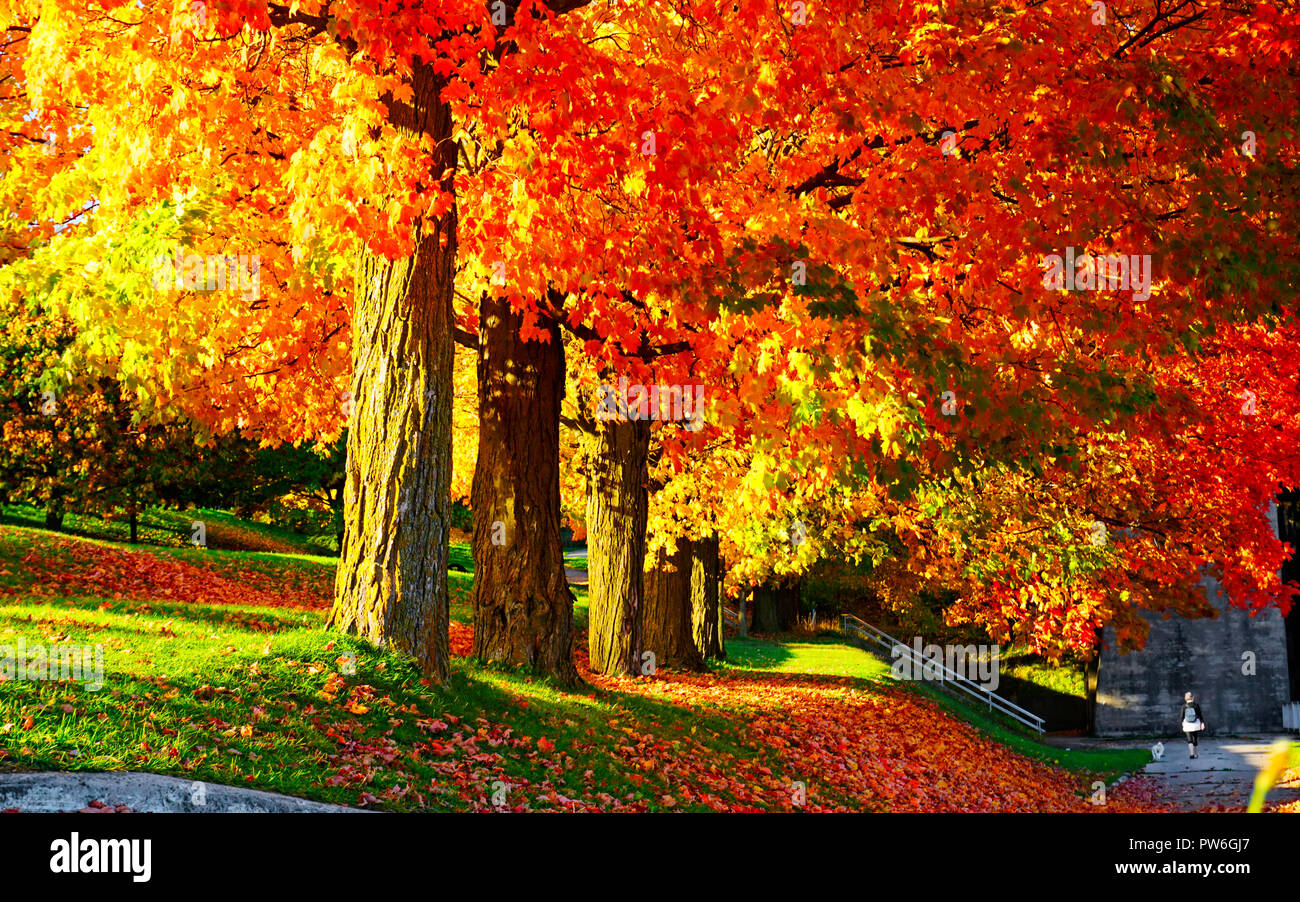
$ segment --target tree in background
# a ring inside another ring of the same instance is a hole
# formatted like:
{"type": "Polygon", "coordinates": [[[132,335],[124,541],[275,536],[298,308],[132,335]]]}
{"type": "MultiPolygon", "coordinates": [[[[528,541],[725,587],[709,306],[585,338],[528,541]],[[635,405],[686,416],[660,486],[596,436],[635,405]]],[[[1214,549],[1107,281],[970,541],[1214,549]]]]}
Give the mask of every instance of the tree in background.
{"type": "MultiPolygon", "coordinates": [[[[508,3],[504,26],[480,3],[96,3],[6,1],[0,9],[6,33],[42,49],[14,70],[32,121],[13,122],[27,151],[2,181],[7,202],[39,235],[3,272],[73,321],[84,371],[111,374],[150,423],[178,410],[215,431],[277,441],[334,439],[349,422],[344,544],[332,623],[411,656],[437,681],[447,677],[446,574],[455,384],[452,344],[457,259],[464,256],[476,336],[504,322],[497,365],[555,325],[577,337],[599,380],[685,381],[699,369],[735,400],[709,428],[732,433],[736,459],[715,467],[738,492],[716,513],[723,555],[747,587],[798,576],[829,547],[873,555],[898,540],[920,561],[942,487],[977,474],[1033,474],[1127,453],[1153,454],[1169,437],[1152,379],[1193,372],[1213,334],[1281,316],[1295,289],[1295,94],[1289,59],[1295,13],[1215,4],[1197,11],[1145,2],[1099,26],[1086,11],[1054,6],[829,2],[797,19],[767,2],[638,5],[612,13],[584,2],[508,3]],[[261,256],[264,292],[151,290],[150,261],[179,240],[211,259],[236,248],[261,256]],[[67,132],[80,115],[96,138],[37,161],[30,136],[50,124],[67,132]],[[1119,285],[1096,264],[1111,254],[1148,258],[1147,283],[1119,285]],[[1071,259],[1070,285],[1043,281],[1052,254],[1071,259]],[[481,166],[462,159],[475,143],[493,160],[481,166]],[[806,525],[807,542],[788,541],[794,522],[806,525]],[[490,281],[501,262],[507,290],[490,281]]],[[[639,663],[650,430],[619,420],[595,443],[592,666],[635,673],[639,663]]],[[[1196,540],[1161,544],[1165,574],[1203,566],[1206,550],[1245,587],[1258,569],[1230,549],[1253,534],[1242,514],[1266,487],[1253,478],[1211,495],[1233,527],[1227,535],[1200,518],[1196,540]]],[[[566,602],[549,590],[501,620],[506,656],[548,634],[542,659],[564,670],[564,629],[550,629],[566,602]]],[[[1017,585],[1014,600],[995,592],[1018,618],[1050,625],[1063,615],[1017,585]]],[[[528,498],[508,445],[486,456],[485,472],[512,476],[503,499],[528,498]]],[[[1132,595],[1081,606],[1106,617],[1142,601],[1132,595]]],[[[509,368],[497,367],[482,384],[506,392],[509,368]]],[[[1130,522],[1124,498],[1107,516],[1130,522]]]]}

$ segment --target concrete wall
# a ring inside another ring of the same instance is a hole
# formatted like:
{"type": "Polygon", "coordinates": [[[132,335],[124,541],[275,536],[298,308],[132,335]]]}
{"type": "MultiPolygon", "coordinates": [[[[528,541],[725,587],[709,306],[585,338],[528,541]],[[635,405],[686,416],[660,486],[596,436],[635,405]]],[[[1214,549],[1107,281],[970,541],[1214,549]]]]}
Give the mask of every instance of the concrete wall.
{"type": "MultiPolygon", "coordinates": [[[[1211,735],[1230,733],[1259,733],[1282,730],[1281,705],[1290,700],[1285,623],[1276,608],[1252,617],[1215,596],[1219,585],[1207,578],[1203,581],[1212,603],[1222,611],[1217,619],[1191,620],[1177,616],[1167,620],[1149,614],[1150,634],[1144,650],[1125,655],[1115,652],[1113,631],[1107,628],[1099,667],[1095,729],[1097,736],[1176,736],[1183,696],[1188,690],[1196,694],[1211,735]],[[1244,652],[1255,653],[1255,675],[1243,674],[1244,652]]],[[[1276,511],[1270,511],[1276,529],[1276,511]]]]}
{"type": "Polygon", "coordinates": [[[1215,620],[1152,619],[1149,639],[1144,650],[1123,655],[1115,652],[1113,631],[1107,630],[1098,674],[1096,734],[1100,736],[1144,735],[1161,736],[1176,734],[1184,692],[1195,692],[1211,734],[1281,731],[1281,705],[1290,700],[1284,621],[1275,609],[1251,618],[1246,612],[1232,607],[1215,620]],[[1243,674],[1243,652],[1255,652],[1255,675],[1243,674]]]}

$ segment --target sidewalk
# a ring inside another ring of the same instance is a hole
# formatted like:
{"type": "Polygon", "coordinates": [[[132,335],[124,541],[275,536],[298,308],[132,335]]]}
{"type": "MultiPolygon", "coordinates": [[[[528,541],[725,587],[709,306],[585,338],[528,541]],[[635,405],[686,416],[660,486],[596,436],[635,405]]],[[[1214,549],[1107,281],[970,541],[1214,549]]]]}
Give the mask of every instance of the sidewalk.
{"type": "MultiPolygon", "coordinates": [[[[1164,754],[1146,765],[1142,773],[1159,783],[1161,799],[1183,811],[1203,811],[1221,808],[1244,808],[1248,804],[1256,775],[1266,760],[1271,742],[1279,736],[1255,736],[1201,739],[1197,759],[1190,759],[1187,744],[1182,738],[1120,739],[1112,740],[1078,736],[1056,736],[1045,739],[1050,745],[1063,748],[1151,748],[1161,742],[1164,754]]],[[[1268,796],[1269,804],[1300,801],[1300,781],[1274,787],[1268,796]]]]}

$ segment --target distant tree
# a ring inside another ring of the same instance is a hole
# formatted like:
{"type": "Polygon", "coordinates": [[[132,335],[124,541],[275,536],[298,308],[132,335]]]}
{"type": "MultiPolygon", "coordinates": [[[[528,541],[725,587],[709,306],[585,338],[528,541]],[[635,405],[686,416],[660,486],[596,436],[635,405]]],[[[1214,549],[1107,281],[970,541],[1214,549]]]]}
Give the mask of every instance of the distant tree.
{"type": "Polygon", "coordinates": [[[190,427],[182,423],[144,424],[115,379],[78,377],[61,368],[61,354],[72,341],[73,331],[70,324],[22,297],[0,298],[0,314],[5,322],[0,334],[0,453],[0,491],[5,501],[26,503],[45,509],[47,528],[60,529],[67,512],[93,512],[110,517],[123,516],[129,519],[131,542],[137,541],[139,513],[160,502],[162,487],[190,482],[201,467],[203,454],[190,427]]]}

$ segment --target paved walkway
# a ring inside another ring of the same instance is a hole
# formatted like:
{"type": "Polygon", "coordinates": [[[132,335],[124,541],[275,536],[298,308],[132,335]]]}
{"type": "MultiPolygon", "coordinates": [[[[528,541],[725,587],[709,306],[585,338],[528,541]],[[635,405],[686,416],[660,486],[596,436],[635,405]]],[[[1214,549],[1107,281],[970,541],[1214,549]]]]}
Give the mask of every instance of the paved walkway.
{"type": "Polygon", "coordinates": [[[111,813],[134,812],[251,813],[290,812],[350,812],[358,810],[248,788],[192,781],[154,774],[134,772],[24,772],[20,773],[0,773],[0,812],[58,813],[62,812],[111,813]]]}
{"type": "MultiPolygon", "coordinates": [[[[584,569],[577,569],[566,566],[565,569],[566,578],[569,584],[574,585],[586,586],[588,583],[588,572],[584,569]]],[[[583,558],[587,558],[588,553],[588,549],[582,548],[570,552],[566,552],[566,556],[583,558]]]]}
{"type": "MultiPolygon", "coordinates": [[[[1141,772],[1159,784],[1161,800],[1183,811],[1197,811],[1244,808],[1248,804],[1256,776],[1266,759],[1274,736],[1210,738],[1200,740],[1197,759],[1190,759],[1187,745],[1181,738],[1109,740],[1086,737],[1048,737],[1049,744],[1065,748],[1151,748],[1159,742],[1163,747],[1161,757],[1153,760],[1141,772]]],[[[1300,801],[1300,780],[1273,787],[1267,798],[1268,804],[1300,801]]]]}

